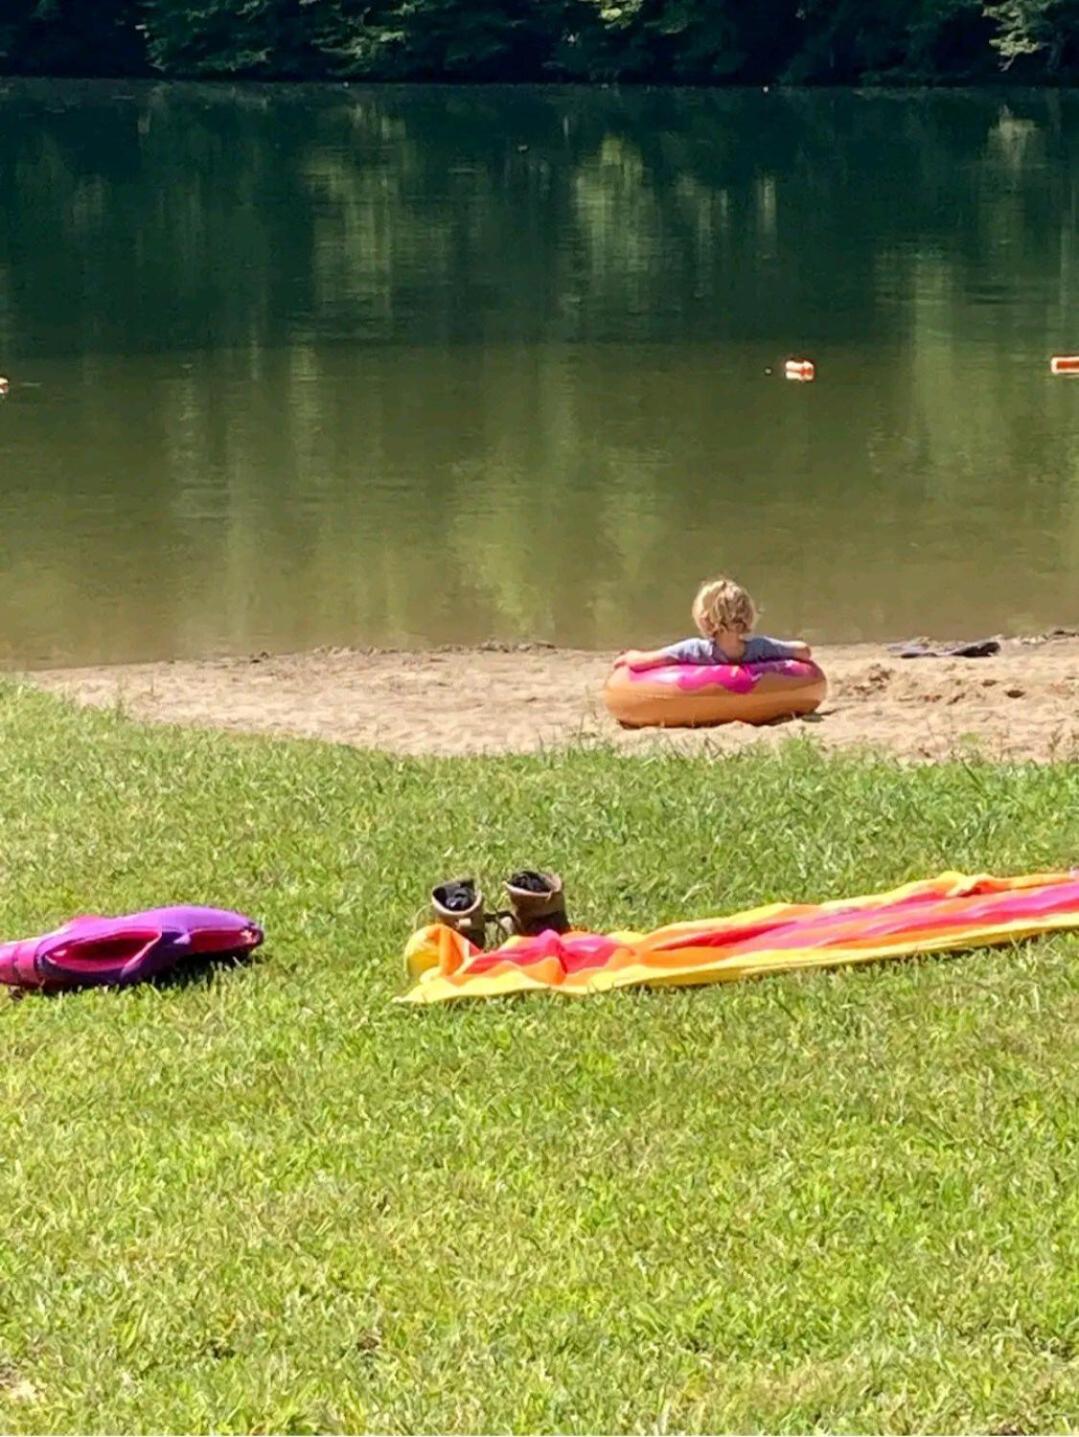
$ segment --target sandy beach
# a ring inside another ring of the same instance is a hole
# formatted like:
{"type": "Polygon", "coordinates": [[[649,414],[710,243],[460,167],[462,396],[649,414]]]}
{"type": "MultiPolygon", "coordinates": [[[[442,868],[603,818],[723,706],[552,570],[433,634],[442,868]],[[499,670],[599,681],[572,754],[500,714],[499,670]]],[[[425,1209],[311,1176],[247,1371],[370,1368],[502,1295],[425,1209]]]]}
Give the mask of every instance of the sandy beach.
{"type": "Polygon", "coordinates": [[[731,752],[755,743],[774,744],[794,735],[809,735],[827,749],[866,745],[914,761],[935,760],[974,746],[995,760],[1079,758],[1079,635],[1058,631],[1049,635],[1004,641],[1000,655],[983,659],[899,659],[882,645],[823,647],[816,653],[830,680],[829,696],[817,716],[760,729],[738,724],[704,730],[623,731],[606,715],[600,692],[613,655],[530,646],[420,652],[321,650],[303,654],[43,671],[28,675],[28,681],[83,704],[120,707],[131,716],[150,721],[317,738],[401,754],[446,755],[522,752],[599,739],[631,754],[671,742],[689,751],[731,752]]]}

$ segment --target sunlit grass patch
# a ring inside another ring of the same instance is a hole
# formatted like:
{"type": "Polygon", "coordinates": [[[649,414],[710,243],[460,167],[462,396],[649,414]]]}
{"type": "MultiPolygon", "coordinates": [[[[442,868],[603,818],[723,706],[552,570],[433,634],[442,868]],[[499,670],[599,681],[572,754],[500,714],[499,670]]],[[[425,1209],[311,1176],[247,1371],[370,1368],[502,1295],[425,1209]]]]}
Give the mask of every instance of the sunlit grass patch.
{"type": "Polygon", "coordinates": [[[167,902],[212,902],[253,912],[268,928],[263,961],[190,984],[3,1004],[5,1122],[0,1133],[0,1427],[16,1430],[1053,1430],[1072,1423],[1077,1404],[1076,939],[1065,937],[954,958],[674,992],[624,993],[572,1003],[542,998],[413,1012],[394,1008],[403,942],[434,880],[469,869],[491,889],[515,866],[548,862],[566,875],[573,916],[594,927],[642,927],[780,898],[821,898],[876,890],[947,868],[1015,872],[1066,866],[1079,852],[1077,767],[904,767],[866,757],[825,760],[807,746],[716,762],[661,756],[626,761],[601,750],[535,758],[406,762],[341,748],[144,728],[8,688],[0,692],[0,912],[6,936],[36,933],[78,910],[124,911],[167,902]]]}

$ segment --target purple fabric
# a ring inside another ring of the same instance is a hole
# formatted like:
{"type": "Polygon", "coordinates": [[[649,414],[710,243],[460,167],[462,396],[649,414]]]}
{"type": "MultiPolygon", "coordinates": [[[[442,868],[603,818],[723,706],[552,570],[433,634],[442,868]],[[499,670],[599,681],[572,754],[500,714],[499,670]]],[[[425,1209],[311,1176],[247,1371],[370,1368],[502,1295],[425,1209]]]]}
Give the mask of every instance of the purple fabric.
{"type": "Polygon", "coordinates": [[[156,976],[188,956],[243,954],[251,951],[263,941],[263,930],[250,918],[231,911],[179,905],[118,917],[80,916],[46,936],[0,945],[0,983],[24,987],[53,988],[130,984],[156,976]]]}
{"type": "Polygon", "coordinates": [[[665,647],[661,651],[672,663],[716,665],[751,664],[795,658],[796,650],[791,644],[763,635],[750,635],[744,641],[745,647],[743,655],[735,661],[722,650],[716,641],[702,637],[691,637],[665,647]]]}

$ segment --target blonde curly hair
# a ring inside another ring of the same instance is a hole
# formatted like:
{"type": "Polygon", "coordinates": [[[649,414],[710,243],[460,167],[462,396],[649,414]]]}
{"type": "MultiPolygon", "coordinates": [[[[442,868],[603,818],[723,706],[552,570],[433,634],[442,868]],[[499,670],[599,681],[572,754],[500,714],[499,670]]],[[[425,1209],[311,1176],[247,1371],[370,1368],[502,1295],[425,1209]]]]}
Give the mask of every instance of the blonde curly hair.
{"type": "Polygon", "coordinates": [[[729,578],[722,577],[702,583],[693,602],[692,613],[695,624],[703,637],[713,640],[720,631],[730,631],[742,635],[750,633],[757,622],[757,607],[746,590],[729,578]]]}

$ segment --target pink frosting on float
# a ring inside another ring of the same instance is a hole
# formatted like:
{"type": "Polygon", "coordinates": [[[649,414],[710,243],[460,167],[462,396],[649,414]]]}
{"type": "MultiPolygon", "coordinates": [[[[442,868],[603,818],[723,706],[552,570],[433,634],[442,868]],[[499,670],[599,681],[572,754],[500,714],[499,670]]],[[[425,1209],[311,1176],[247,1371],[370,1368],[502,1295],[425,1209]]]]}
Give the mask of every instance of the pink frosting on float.
{"type": "Polygon", "coordinates": [[[750,665],[673,664],[646,670],[628,670],[630,681],[690,692],[720,687],[738,695],[752,692],[762,675],[776,673],[797,681],[811,680],[817,673],[816,665],[796,660],[773,660],[750,665]]]}

